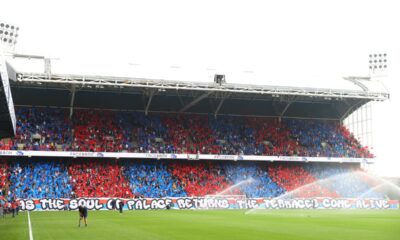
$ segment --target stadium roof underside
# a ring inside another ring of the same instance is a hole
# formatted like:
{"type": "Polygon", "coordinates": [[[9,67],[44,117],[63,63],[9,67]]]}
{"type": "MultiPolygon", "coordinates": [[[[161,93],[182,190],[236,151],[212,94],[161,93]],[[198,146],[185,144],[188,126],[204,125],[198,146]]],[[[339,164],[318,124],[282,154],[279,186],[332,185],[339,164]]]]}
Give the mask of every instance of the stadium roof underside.
{"type": "Polygon", "coordinates": [[[37,73],[17,73],[17,80],[11,84],[15,105],[55,106],[69,108],[87,108],[143,111],[147,113],[156,112],[180,112],[223,115],[246,115],[291,118],[312,118],[338,120],[342,120],[362,105],[370,101],[383,101],[389,98],[389,93],[380,91],[376,92],[366,89],[354,90],[274,86],[235,84],[220,84],[205,82],[190,82],[134,78],[98,76],[45,74],[37,73]]]}

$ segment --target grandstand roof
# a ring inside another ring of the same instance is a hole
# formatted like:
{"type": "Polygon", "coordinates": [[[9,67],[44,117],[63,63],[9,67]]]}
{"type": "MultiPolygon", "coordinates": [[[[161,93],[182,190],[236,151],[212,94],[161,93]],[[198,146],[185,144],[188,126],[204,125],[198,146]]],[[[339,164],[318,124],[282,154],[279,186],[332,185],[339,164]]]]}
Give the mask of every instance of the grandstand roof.
{"type": "Polygon", "coordinates": [[[288,118],[316,118],[338,120],[343,119],[359,107],[370,101],[382,101],[389,98],[389,94],[368,78],[362,78],[352,77],[348,78],[346,90],[335,86],[322,88],[310,87],[297,87],[227,83],[221,85],[210,82],[193,82],[156,79],[98,76],[58,74],[26,73],[19,72],[16,76],[17,81],[12,81],[12,89],[15,105],[24,105],[53,106],[69,108],[72,104],[74,108],[91,108],[129,110],[152,112],[181,112],[241,115],[270,116],[288,118]]]}

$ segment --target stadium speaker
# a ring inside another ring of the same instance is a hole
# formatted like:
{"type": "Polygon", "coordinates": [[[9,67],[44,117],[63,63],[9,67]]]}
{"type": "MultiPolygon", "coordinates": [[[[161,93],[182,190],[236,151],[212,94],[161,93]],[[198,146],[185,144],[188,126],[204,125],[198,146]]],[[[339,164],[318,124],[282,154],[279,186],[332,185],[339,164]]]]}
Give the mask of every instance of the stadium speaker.
{"type": "Polygon", "coordinates": [[[221,85],[227,82],[226,81],[225,75],[219,74],[215,74],[214,79],[214,83],[221,85]]]}

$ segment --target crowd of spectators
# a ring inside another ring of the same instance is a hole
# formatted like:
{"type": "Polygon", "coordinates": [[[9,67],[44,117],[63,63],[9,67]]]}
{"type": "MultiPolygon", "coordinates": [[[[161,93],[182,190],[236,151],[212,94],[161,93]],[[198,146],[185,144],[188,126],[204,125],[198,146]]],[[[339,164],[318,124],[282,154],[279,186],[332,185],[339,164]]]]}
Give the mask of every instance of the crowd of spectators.
{"type": "Polygon", "coordinates": [[[364,157],[373,158],[374,156],[370,151],[368,146],[362,146],[360,143],[354,136],[346,127],[339,125],[337,125],[337,129],[339,133],[343,136],[346,141],[348,147],[350,152],[352,152],[352,156],[357,156],[364,157]]]}
{"type": "Polygon", "coordinates": [[[227,180],[223,170],[224,169],[220,167],[214,163],[209,161],[207,162],[180,162],[177,164],[170,164],[170,170],[173,175],[179,179],[181,185],[187,193],[187,196],[197,196],[214,195],[219,193],[230,186],[230,184],[227,180]]]}
{"type": "Polygon", "coordinates": [[[142,197],[158,198],[167,196],[172,197],[185,197],[186,193],[181,185],[181,182],[174,176],[171,173],[168,169],[168,166],[164,163],[160,163],[154,162],[147,160],[149,161],[144,161],[136,162],[128,161],[123,165],[125,169],[124,173],[129,183],[135,198],[142,197]]]}
{"type": "Polygon", "coordinates": [[[63,150],[70,150],[73,138],[73,130],[72,123],[68,120],[66,111],[62,109],[52,108],[43,109],[39,108],[18,108],[16,111],[17,120],[16,125],[16,135],[12,140],[8,140],[7,146],[13,149],[36,150],[53,151],[62,149],[63,150]]]}
{"type": "Polygon", "coordinates": [[[8,164],[5,162],[0,160],[0,197],[4,197],[8,191],[9,183],[9,177],[8,164]]]}
{"type": "Polygon", "coordinates": [[[385,196],[379,191],[379,187],[377,188],[375,187],[380,185],[375,180],[368,177],[356,166],[351,167],[334,164],[326,165],[328,164],[312,164],[305,167],[306,170],[318,179],[323,180],[319,183],[329,189],[337,193],[338,196],[349,198],[357,198],[361,197],[366,198],[368,197],[373,198],[382,198],[385,196]]]}
{"type": "Polygon", "coordinates": [[[285,122],[291,132],[291,134],[303,148],[301,156],[332,157],[373,157],[366,147],[362,147],[358,141],[354,137],[347,129],[336,122],[330,121],[302,120],[286,120],[285,122]]]}
{"type": "Polygon", "coordinates": [[[303,147],[299,145],[299,143],[292,135],[286,124],[283,123],[276,118],[271,118],[267,119],[261,118],[249,118],[247,122],[255,131],[256,135],[256,143],[258,147],[258,151],[254,154],[259,156],[261,152],[262,155],[283,156],[304,156],[303,147]]]}
{"type": "Polygon", "coordinates": [[[247,196],[245,197],[259,197],[259,196],[271,198],[277,197],[285,192],[285,189],[279,186],[271,179],[265,166],[265,164],[260,164],[252,162],[247,162],[245,163],[228,163],[224,164],[225,168],[224,167],[227,180],[232,183],[232,186],[237,186],[231,191],[225,191],[224,194],[242,194],[247,196]],[[234,191],[237,189],[238,191],[234,191]]]}
{"type": "Polygon", "coordinates": [[[2,196],[0,196],[0,219],[3,218],[5,218],[6,214],[12,214],[12,217],[14,217],[17,215],[18,215],[20,209],[20,205],[17,199],[10,199],[12,200],[7,199],[2,196]]]}
{"type": "Polygon", "coordinates": [[[268,166],[268,172],[275,183],[279,186],[283,188],[287,191],[284,197],[291,198],[300,198],[323,197],[331,197],[333,198],[341,196],[333,191],[327,188],[323,185],[309,172],[305,170],[303,166],[295,163],[290,165],[286,164],[279,163],[279,164],[268,166]]]}
{"type": "Polygon", "coordinates": [[[46,161],[36,160],[34,161],[17,161],[10,166],[10,183],[9,191],[11,195],[10,198],[64,198],[70,196],[72,189],[69,183],[69,178],[67,170],[61,161],[46,161]]]}
{"type": "Polygon", "coordinates": [[[156,160],[74,159],[57,159],[39,160],[34,158],[28,159],[8,161],[0,160],[0,180],[1,198],[11,200],[18,198],[64,198],[87,197],[110,197],[133,198],[148,197],[152,198],[218,195],[245,195],[249,197],[285,198],[338,197],[354,198],[361,197],[368,197],[381,198],[385,196],[378,189],[380,183],[362,173],[356,165],[332,163],[319,164],[315,163],[281,163],[259,162],[206,161],[156,160]]]}
{"type": "Polygon", "coordinates": [[[72,120],[74,128],[73,130],[74,140],[72,144],[72,149],[75,151],[98,152],[120,152],[127,148],[124,145],[124,136],[123,129],[120,125],[121,121],[118,120],[115,113],[110,111],[79,110],[81,111],[76,111],[72,120]]]}
{"type": "Polygon", "coordinates": [[[124,171],[124,167],[121,167],[115,160],[102,160],[92,161],[84,160],[82,161],[73,161],[68,167],[68,171],[70,178],[70,183],[72,186],[73,191],[71,195],[74,197],[76,196],[83,197],[114,197],[131,198],[133,195],[128,182],[125,178],[124,171]]]}
{"type": "Polygon", "coordinates": [[[122,130],[123,136],[123,145],[125,146],[123,151],[131,152],[135,152],[168,153],[174,153],[175,151],[174,146],[170,142],[168,136],[168,131],[166,126],[162,122],[161,118],[157,115],[152,115],[146,116],[145,114],[136,112],[119,112],[117,116],[119,120],[119,125],[122,130]]]}
{"type": "Polygon", "coordinates": [[[255,131],[246,124],[246,118],[224,116],[220,116],[217,118],[211,115],[209,117],[209,125],[212,130],[212,133],[216,140],[214,144],[219,147],[218,153],[224,154],[243,155],[261,155],[262,152],[258,152],[255,139],[255,131]]]}
{"type": "Polygon", "coordinates": [[[337,157],[373,157],[367,147],[363,147],[345,127],[334,121],[300,120],[284,120],[280,121],[276,118],[263,118],[222,116],[183,114],[152,114],[147,117],[144,113],[134,112],[123,112],[84,110],[76,110],[70,120],[66,110],[50,108],[17,108],[17,135],[14,139],[0,140],[0,149],[11,150],[80,151],[117,152],[185,153],[251,155],[296,156],[337,157]]]}
{"type": "Polygon", "coordinates": [[[220,150],[216,143],[215,136],[212,131],[209,127],[207,116],[201,115],[180,115],[176,116],[170,115],[165,115],[163,118],[163,122],[168,130],[168,135],[172,145],[175,153],[184,153],[193,154],[197,153],[210,154],[216,154],[220,153],[220,150]]]}

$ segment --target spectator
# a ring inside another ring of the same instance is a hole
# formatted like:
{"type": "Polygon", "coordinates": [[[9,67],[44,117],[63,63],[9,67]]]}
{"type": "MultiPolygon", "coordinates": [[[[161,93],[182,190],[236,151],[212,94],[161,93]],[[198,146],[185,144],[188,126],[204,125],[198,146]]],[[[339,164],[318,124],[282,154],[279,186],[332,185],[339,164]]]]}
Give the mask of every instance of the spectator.
{"type": "Polygon", "coordinates": [[[0,141],[0,149],[27,150],[62,151],[128,152],[202,154],[261,155],[284,156],[347,157],[374,157],[369,151],[368,147],[363,147],[345,127],[333,121],[299,120],[292,119],[280,121],[276,118],[258,118],[221,116],[217,119],[213,116],[186,114],[182,115],[170,114],[155,114],[147,117],[143,113],[84,110],[77,110],[71,120],[66,110],[51,108],[17,108],[17,137],[0,141]]]}

